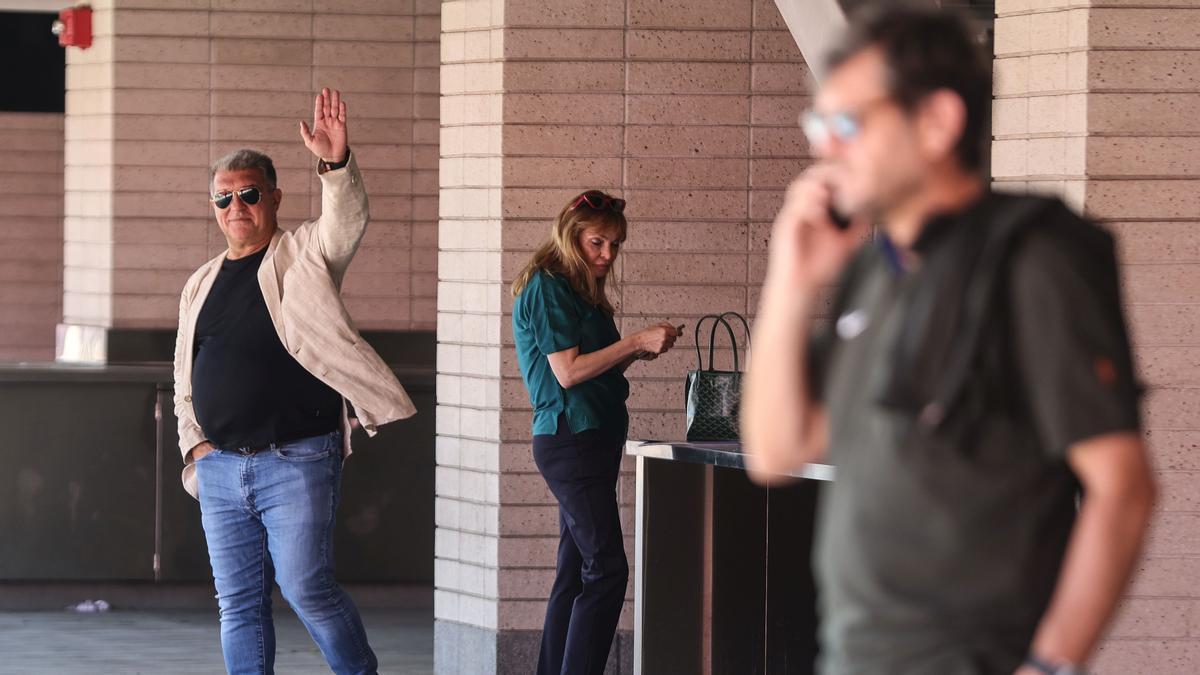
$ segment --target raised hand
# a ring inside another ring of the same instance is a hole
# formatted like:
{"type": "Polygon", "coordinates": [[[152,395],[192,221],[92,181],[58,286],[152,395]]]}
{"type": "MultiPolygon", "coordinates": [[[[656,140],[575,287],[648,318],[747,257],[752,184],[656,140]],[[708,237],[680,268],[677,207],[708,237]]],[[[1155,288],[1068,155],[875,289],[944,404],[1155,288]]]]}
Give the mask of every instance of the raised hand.
{"type": "Polygon", "coordinates": [[[313,124],[311,130],[305,122],[300,122],[300,131],[306,147],[315,155],[329,163],[343,162],[347,158],[348,140],[346,123],[347,109],[339,91],[324,88],[314,101],[313,124]]]}

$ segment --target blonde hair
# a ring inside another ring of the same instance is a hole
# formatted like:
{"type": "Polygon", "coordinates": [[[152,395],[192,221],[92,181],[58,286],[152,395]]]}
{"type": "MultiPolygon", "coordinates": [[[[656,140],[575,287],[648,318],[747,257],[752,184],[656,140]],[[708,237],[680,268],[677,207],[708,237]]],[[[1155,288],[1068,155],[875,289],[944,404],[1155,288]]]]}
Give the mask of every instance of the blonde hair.
{"type": "Polygon", "coordinates": [[[598,227],[616,232],[617,241],[624,242],[627,232],[627,221],[622,213],[612,208],[610,202],[614,198],[598,190],[587,190],[571,199],[561,210],[552,229],[550,239],[541,245],[515,279],[512,285],[512,293],[514,297],[521,293],[535,274],[543,271],[566,278],[572,289],[590,304],[600,308],[611,316],[616,312],[605,292],[605,279],[597,280],[588,266],[580,249],[579,234],[589,227],[598,227]],[[601,198],[605,205],[599,209],[593,208],[583,199],[584,195],[601,198]]]}

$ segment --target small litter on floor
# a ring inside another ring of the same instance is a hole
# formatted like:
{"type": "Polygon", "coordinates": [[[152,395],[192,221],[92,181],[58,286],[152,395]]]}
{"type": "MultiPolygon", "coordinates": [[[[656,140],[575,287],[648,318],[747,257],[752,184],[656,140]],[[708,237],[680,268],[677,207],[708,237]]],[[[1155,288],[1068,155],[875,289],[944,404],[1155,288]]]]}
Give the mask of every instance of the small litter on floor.
{"type": "Polygon", "coordinates": [[[97,613],[108,612],[111,608],[110,604],[106,601],[102,599],[96,600],[86,599],[86,600],[66,607],[67,611],[78,613],[97,613]]]}

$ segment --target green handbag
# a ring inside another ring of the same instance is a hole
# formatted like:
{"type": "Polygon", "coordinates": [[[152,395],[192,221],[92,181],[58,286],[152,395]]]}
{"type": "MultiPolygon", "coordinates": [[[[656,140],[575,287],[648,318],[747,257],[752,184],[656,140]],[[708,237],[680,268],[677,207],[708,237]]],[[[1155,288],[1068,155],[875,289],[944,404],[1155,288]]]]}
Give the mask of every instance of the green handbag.
{"type": "Polygon", "coordinates": [[[746,332],[747,348],[749,347],[750,333],[746,319],[735,312],[727,312],[720,315],[706,315],[697,322],[695,330],[697,361],[697,369],[688,373],[685,387],[686,409],[686,440],[691,442],[700,441],[733,441],[739,439],[739,416],[742,374],[740,370],[738,347],[734,331],[725,317],[733,316],[741,322],[746,332]],[[719,371],[714,369],[715,335],[719,323],[725,327],[733,349],[734,371],[719,371]],[[701,326],[707,319],[713,319],[713,324],[710,332],[708,369],[704,368],[701,352],[700,339],[701,326]]]}

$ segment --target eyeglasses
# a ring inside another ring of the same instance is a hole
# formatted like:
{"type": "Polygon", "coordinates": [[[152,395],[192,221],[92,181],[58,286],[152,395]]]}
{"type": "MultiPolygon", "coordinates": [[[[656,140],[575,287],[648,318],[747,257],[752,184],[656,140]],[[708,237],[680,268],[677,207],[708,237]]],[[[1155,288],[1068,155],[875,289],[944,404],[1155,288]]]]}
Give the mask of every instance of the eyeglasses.
{"type": "Polygon", "coordinates": [[[872,110],[891,102],[891,97],[884,96],[864,103],[854,110],[846,110],[823,113],[815,111],[807,111],[800,116],[800,125],[810,145],[817,148],[827,145],[830,141],[835,139],[841,142],[853,141],[861,133],[864,117],[872,110]]]}
{"type": "Polygon", "coordinates": [[[581,195],[568,210],[573,210],[583,204],[595,210],[600,210],[608,208],[618,213],[622,213],[626,205],[626,200],[613,197],[597,192],[589,192],[581,195]]]}
{"type": "Polygon", "coordinates": [[[257,204],[261,198],[262,192],[257,186],[250,186],[233,191],[224,191],[214,194],[211,199],[218,209],[224,210],[230,206],[233,200],[235,194],[243,203],[249,206],[257,204]]]}

